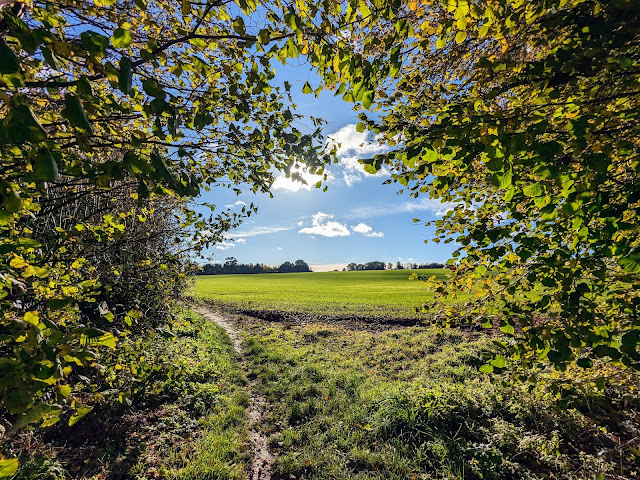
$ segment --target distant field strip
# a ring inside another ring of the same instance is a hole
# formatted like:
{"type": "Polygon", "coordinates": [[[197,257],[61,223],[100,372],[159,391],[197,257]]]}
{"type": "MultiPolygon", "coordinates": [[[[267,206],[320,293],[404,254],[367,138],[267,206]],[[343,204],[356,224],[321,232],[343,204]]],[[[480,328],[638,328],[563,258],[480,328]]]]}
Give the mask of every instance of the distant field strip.
{"type": "Polygon", "coordinates": [[[409,280],[409,276],[415,271],[428,277],[434,275],[439,278],[445,278],[447,271],[443,269],[431,269],[427,270],[405,270],[273,274],[199,276],[195,278],[192,295],[219,305],[245,310],[272,311],[312,314],[341,317],[416,318],[419,314],[414,313],[414,308],[430,298],[422,282],[418,280],[409,280]]]}

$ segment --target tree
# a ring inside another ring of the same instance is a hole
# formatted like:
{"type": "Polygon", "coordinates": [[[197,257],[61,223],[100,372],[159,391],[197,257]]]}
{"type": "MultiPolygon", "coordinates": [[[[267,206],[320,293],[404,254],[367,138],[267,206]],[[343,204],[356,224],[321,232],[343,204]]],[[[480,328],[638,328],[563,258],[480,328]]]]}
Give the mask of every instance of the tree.
{"type": "Polygon", "coordinates": [[[295,271],[294,269],[294,265],[290,262],[287,261],[285,262],[279,266],[278,271],[278,272],[283,273],[289,273],[295,271]]]}
{"type": "Polygon", "coordinates": [[[308,264],[303,260],[296,260],[294,263],[294,271],[297,272],[311,272],[311,271],[308,264]]]}
{"type": "MultiPolygon", "coordinates": [[[[14,14],[21,9],[4,8],[0,12],[0,288],[1,364],[0,398],[2,414],[12,425],[7,434],[12,434],[27,423],[54,424],[66,410],[72,409],[71,423],[91,408],[72,372],[81,368],[85,378],[97,378],[110,365],[101,365],[101,352],[123,345],[135,321],[139,321],[150,305],[143,300],[158,277],[144,275],[151,268],[162,274],[163,291],[175,296],[185,272],[168,264],[186,265],[199,248],[218,241],[256,208],[250,206],[237,213],[209,205],[212,214],[205,215],[193,205],[201,190],[217,187],[268,192],[277,169],[297,179],[302,168],[319,174],[329,157],[319,152],[319,130],[304,134],[294,125],[298,117],[290,107],[289,84],[275,85],[272,61],[297,56],[307,37],[298,35],[301,25],[278,1],[262,5],[268,18],[245,28],[245,20],[257,11],[255,2],[239,2],[237,10],[222,2],[195,2],[170,0],[123,2],[110,1],[33,3],[23,18],[14,14]],[[115,308],[114,279],[125,271],[127,304],[145,306],[145,311],[115,308]]],[[[309,32],[320,43],[322,36],[309,32]]]]}
{"type": "MultiPolygon", "coordinates": [[[[640,91],[636,80],[640,61],[640,7],[632,1],[559,0],[522,2],[500,0],[495,2],[458,0],[446,2],[430,1],[395,3],[376,9],[355,2],[344,18],[350,33],[341,32],[335,48],[340,62],[319,64],[324,77],[347,99],[380,111],[380,116],[361,115],[360,130],[371,129],[391,150],[366,161],[366,169],[374,173],[384,165],[392,171],[392,179],[413,196],[428,195],[452,207],[436,224],[436,241],[458,241],[461,246],[454,254],[457,266],[446,285],[437,283],[433,288],[451,296],[473,282],[481,297],[461,310],[437,304],[425,306],[446,324],[456,323],[461,315],[490,328],[492,324],[518,339],[514,347],[503,347],[519,361],[536,362],[545,358],[562,370],[570,362],[588,368],[599,357],[626,367],[640,368],[640,289],[640,208],[639,167],[640,91]]],[[[499,358],[482,368],[488,371],[505,360],[499,358]]]]}
{"type": "Polygon", "coordinates": [[[238,262],[236,258],[232,257],[227,257],[223,266],[223,269],[224,273],[235,273],[237,269],[238,265],[238,262]]]}

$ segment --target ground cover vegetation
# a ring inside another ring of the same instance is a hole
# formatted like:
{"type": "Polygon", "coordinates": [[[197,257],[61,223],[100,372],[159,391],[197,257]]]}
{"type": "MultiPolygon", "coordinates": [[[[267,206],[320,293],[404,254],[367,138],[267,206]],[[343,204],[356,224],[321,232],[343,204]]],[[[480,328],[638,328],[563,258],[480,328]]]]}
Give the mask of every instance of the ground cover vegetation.
{"type": "Polygon", "coordinates": [[[430,298],[431,294],[425,292],[422,282],[409,280],[409,276],[413,273],[446,279],[449,270],[441,269],[426,270],[384,270],[341,272],[319,272],[308,274],[225,276],[198,276],[189,293],[196,298],[202,299],[215,306],[263,317],[271,316],[275,317],[284,316],[293,319],[297,316],[324,317],[329,319],[354,318],[376,322],[406,320],[416,321],[425,317],[422,313],[414,311],[416,306],[430,298]]]}
{"type": "Polygon", "coordinates": [[[269,434],[274,453],[276,478],[333,479],[576,479],[627,479],[639,476],[637,458],[631,451],[638,432],[638,399],[628,395],[629,379],[601,390],[582,369],[573,367],[564,373],[551,369],[539,375],[535,384],[513,381],[518,372],[502,363],[490,377],[478,369],[496,353],[501,337],[453,329],[442,330],[432,327],[406,327],[381,332],[354,328],[354,324],[287,326],[245,318],[245,338],[250,375],[256,375],[260,389],[272,405],[262,428],[269,434]],[[557,388],[558,380],[563,380],[568,388],[557,388]]]}
{"type": "Polygon", "coordinates": [[[148,478],[245,479],[249,459],[247,423],[245,411],[247,405],[246,380],[226,332],[191,311],[174,311],[174,318],[169,323],[171,335],[157,333],[134,341],[130,349],[115,351],[112,359],[122,375],[107,371],[101,379],[84,388],[95,395],[106,390],[127,390],[132,393],[123,405],[117,398],[107,398],[97,406],[94,412],[72,427],[61,421],[43,432],[24,430],[17,434],[9,452],[19,457],[22,463],[12,479],[62,479],[148,478]]]}

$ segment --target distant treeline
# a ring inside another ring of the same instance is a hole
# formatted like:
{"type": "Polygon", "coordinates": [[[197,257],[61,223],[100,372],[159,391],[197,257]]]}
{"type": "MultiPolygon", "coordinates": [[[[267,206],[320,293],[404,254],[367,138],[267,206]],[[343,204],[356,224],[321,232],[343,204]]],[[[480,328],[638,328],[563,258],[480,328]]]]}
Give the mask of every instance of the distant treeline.
{"type": "Polygon", "coordinates": [[[204,264],[196,274],[201,275],[236,274],[280,273],[303,272],[312,272],[308,265],[304,260],[297,260],[293,263],[288,261],[278,266],[274,266],[257,263],[255,264],[241,264],[233,257],[227,257],[224,264],[204,264]]]}
{"type": "Polygon", "coordinates": [[[349,263],[344,271],[381,270],[391,270],[395,269],[399,270],[404,269],[427,269],[444,268],[446,264],[434,262],[421,264],[415,263],[407,263],[403,264],[398,261],[395,265],[392,263],[387,263],[380,261],[372,261],[364,264],[349,263]]]}
{"type": "MultiPolygon", "coordinates": [[[[247,274],[274,273],[311,272],[309,265],[303,260],[297,260],[293,263],[288,261],[278,266],[267,265],[259,263],[253,264],[241,264],[233,257],[226,257],[224,264],[219,263],[213,264],[209,263],[199,268],[195,275],[247,274]]],[[[380,261],[372,261],[363,264],[349,263],[342,271],[386,270],[419,269],[428,269],[445,268],[445,264],[435,262],[419,264],[417,263],[387,263],[380,261]]]]}

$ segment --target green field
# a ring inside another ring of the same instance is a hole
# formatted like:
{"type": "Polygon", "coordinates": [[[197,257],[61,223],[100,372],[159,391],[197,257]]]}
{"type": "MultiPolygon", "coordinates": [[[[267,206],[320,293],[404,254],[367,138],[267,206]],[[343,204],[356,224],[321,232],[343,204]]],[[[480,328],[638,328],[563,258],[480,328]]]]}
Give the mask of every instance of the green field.
{"type": "Polygon", "coordinates": [[[425,290],[424,284],[419,280],[409,280],[409,276],[415,272],[428,277],[434,275],[438,278],[446,278],[446,269],[431,269],[427,270],[404,270],[271,274],[199,276],[195,278],[191,293],[195,297],[203,299],[216,305],[231,307],[245,311],[276,311],[294,313],[303,313],[336,317],[382,318],[388,319],[399,318],[417,318],[414,308],[432,297],[425,290]]]}

